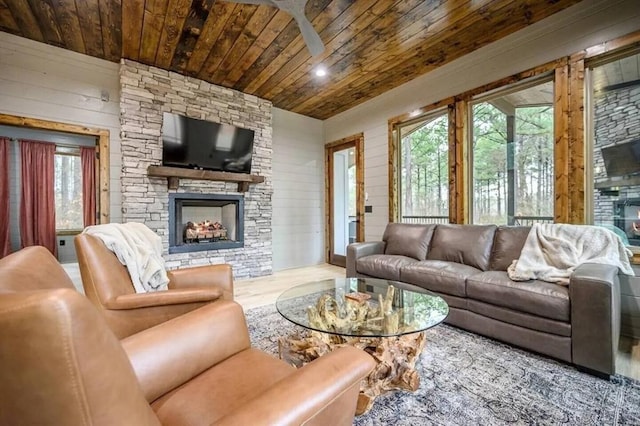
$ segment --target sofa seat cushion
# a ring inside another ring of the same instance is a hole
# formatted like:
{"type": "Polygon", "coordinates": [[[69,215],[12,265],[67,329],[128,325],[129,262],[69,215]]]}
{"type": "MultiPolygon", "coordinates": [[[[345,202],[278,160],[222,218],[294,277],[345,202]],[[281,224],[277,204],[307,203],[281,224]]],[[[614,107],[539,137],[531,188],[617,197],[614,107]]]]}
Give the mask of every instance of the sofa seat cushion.
{"type": "Polygon", "coordinates": [[[415,259],[407,256],[395,255],[377,254],[363,257],[357,260],[356,265],[356,272],[379,278],[397,281],[399,281],[401,267],[418,261],[415,259]]]}
{"type": "Polygon", "coordinates": [[[419,286],[428,290],[462,297],[466,297],[465,280],[470,276],[475,275],[481,272],[480,270],[470,266],[453,262],[437,260],[424,260],[426,261],[417,262],[403,266],[400,272],[400,281],[419,286]]]}
{"type": "Polygon", "coordinates": [[[493,305],[505,307],[514,310],[528,313],[542,317],[560,321],[569,322],[570,318],[570,305],[568,288],[557,284],[534,280],[519,282],[510,280],[507,273],[502,271],[487,271],[468,277],[466,286],[467,296],[471,299],[486,302],[493,305]]]}
{"type": "Polygon", "coordinates": [[[157,399],[151,405],[162,425],[179,425],[212,424],[225,415],[265,392],[278,381],[283,379],[295,371],[294,367],[276,358],[256,349],[250,348],[210,368],[188,382],[157,399]],[[246,372],[247,366],[251,366],[252,380],[246,380],[246,372]]]}
{"type": "Polygon", "coordinates": [[[566,322],[553,320],[503,307],[497,306],[471,299],[467,299],[467,309],[480,315],[507,323],[542,332],[554,334],[560,336],[571,337],[571,324],[566,322]]]}

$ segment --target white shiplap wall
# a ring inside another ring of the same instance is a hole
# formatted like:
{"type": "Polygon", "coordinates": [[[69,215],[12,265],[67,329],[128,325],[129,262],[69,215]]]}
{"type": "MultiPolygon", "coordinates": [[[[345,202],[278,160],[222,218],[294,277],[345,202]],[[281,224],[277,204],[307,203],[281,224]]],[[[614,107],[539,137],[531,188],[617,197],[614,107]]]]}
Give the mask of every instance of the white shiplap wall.
{"type": "Polygon", "coordinates": [[[365,215],[365,237],[366,241],[379,240],[388,221],[388,174],[387,170],[388,148],[387,123],[388,119],[451,96],[578,51],[590,46],[627,34],[640,28],[640,0],[584,0],[578,4],[437,69],[397,88],[325,121],[325,141],[329,142],[364,131],[365,141],[365,190],[368,195],[367,204],[373,206],[373,212],[365,215]]]}
{"type": "Polygon", "coordinates": [[[119,64],[106,61],[12,35],[0,31],[0,113],[106,129],[110,130],[110,176],[111,204],[110,213],[112,223],[121,221],[121,205],[120,172],[121,168],[119,102],[119,64]],[[109,102],[101,101],[102,92],[109,93],[109,102]]]}
{"type": "Polygon", "coordinates": [[[273,108],[273,217],[272,222],[273,234],[273,271],[324,263],[324,167],[323,126],[321,121],[279,109],[273,108]]]}

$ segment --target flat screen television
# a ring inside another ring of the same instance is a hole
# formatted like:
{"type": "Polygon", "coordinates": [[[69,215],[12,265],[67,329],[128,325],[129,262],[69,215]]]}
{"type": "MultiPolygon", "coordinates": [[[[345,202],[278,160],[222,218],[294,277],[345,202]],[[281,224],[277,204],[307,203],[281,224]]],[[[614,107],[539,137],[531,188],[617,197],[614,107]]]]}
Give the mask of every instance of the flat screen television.
{"type": "Polygon", "coordinates": [[[163,149],[162,161],[164,166],[242,173],[250,173],[254,136],[254,131],[230,125],[190,118],[176,114],[164,113],[162,129],[163,149]]]}
{"type": "Polygon", "coordinates": [[[640,139],[633,141],[601,148],[601,152],[603,157],[606,172],[608,177],[630,175],[640,173],[640,139]]]}

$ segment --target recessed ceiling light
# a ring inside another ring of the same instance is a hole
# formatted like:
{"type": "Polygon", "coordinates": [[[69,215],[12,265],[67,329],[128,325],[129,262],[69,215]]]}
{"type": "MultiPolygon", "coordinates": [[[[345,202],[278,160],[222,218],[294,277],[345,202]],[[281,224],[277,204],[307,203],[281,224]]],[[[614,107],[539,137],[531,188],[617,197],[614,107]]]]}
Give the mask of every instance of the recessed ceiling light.
{"type": "Polygon", "coordinates": [[[323,77],[327,75],[327,70],[323,67],[317,67],[315,71],[315,75],[318,77],[323,77]]]}

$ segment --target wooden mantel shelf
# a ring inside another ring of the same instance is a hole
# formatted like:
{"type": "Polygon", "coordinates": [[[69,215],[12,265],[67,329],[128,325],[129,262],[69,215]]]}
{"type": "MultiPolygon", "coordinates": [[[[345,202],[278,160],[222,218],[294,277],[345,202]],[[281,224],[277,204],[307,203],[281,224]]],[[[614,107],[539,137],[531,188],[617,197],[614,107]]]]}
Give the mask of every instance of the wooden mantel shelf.
{"type": "Polygon", "coordinates": [[[147,172],[149,176],[158,177],[166,177],[168,182],[168,188],[174,190],[178,188],[180,178],[200,180],[205,180],[229,182],[234,182],[238,183],[238,192],[247,192],[250,184],[264,183],[264,176],[254,175],[242,173],[236,173],[215,171],[190,169],[174,167],[156,166],[148,166],[147,172]]]}

